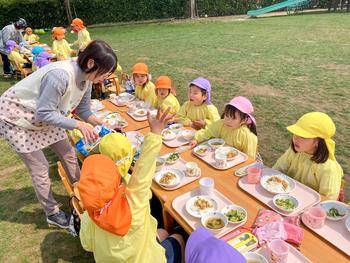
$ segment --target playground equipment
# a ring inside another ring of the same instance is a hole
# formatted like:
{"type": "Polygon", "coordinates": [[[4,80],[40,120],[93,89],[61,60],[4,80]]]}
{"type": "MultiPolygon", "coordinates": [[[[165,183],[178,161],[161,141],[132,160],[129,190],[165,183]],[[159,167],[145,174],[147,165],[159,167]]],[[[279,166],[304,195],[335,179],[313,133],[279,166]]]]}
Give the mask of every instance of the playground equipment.
{"type": "Polygon", "coordinates": [[[253,17],[254,17],[270,12],[275,11],[286,8],[287,9],[287,13],[289,13],[292,11],[296,11],[301,9],[309,4],[310,0],[288,0],[283,2],[275,4],[270,6],[255,10],[251,10],[247,12],[247,15],[253,17]]]}

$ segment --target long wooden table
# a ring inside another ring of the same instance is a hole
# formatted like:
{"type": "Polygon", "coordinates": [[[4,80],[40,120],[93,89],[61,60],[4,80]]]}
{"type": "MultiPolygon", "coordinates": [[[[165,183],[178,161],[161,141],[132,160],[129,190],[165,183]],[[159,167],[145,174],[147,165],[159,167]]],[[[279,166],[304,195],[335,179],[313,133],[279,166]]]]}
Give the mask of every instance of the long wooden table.
{"type": "MultiPolygon", "coordinates": [[[[184,160],[197,162],[202,171],[202,177],[210,177],[214,179],[215,183],[215,188],[218,190],[234,203],[243,207],[247,210],[248,214],[247,223],[243,226],[248,227],[252,225],[260,208],[268,208],[267,206],[238,187],[238,182],[239,178],[234,175],[234,171],[241,166],[251,163],[253,160],[249,159],[244,163],[236,167],[223,171],[214,169],[193,155],[190,150],[181,154],[181,156],[184,160]]],[[[303,226],[304,232],[304,239],[300,247],[300,251],[313,262],[319,263],[328,262],[350,262],[350,258],[344,253],[317,235],[306,227],[303,226]]],[[[177,197],[200,186],[197,180],[193,182],[173,191],[168,191],[163,189],[153,182],[151,188],[153,193],[160,201],[163,207],[163,214],[164,224],[166,228],[171,229],[174,219],[189,235],[193,230],[179,214],[172,208],[172,201],[177,197]]],[[[113,104],[109,102],[103,104],[110,110],[120,112],[122,107],[117,107],[113,104]]],[[[130,118],[129,126],[130,130],[135,127],[140,127],[146,123],[139,123],[130,118]]],[[[163,144],[161,154],[175,151],[175,148],[170,148],[163,144]]],[[[145,135],[151,130],[148,126],[138,129],[138,131],[145,135]]]]}

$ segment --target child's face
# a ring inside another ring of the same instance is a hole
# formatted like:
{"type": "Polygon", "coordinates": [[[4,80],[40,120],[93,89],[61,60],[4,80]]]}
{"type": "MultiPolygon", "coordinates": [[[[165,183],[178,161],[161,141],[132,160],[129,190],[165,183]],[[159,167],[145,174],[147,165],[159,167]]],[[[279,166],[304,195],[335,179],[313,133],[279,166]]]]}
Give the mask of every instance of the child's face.
{"type": "Polygon", "coordinates": [[[148,80],[148,75],[146,74],[140,74],[136,73],[134,74],[133,75],[135,84],[141,86],[143,86],[148,80]]]}
{"type": "Polygon", "coordinates": [[[203,103],[207,98],[207,94],[202,95],[202,90],[198,87],[194,85],[191,85],[189,89],[188,96],[189,99],[191,104],[195,106],[199,106],[203,104],[203,103]]]}
{"type": "Polygon", "coordinates": [[[224,115],[224,122],[225,126],[226,126],[233,129],[239,128],[242,125],[246,123],[246,121],[240,117],[239,113],[236,110],[235,114],[235,118],[233,118],[227,115],[224,115]]]}
{"type": "Polygon", "coordinates": [[[298,152],[304,152],[310,154],[314,154],[318,146],[318,142],[317,138],[305,138],[295,135],[293,135],[292,142],[293,140],[294,149],[298,152]]]}
{"type": "Polygon", "coordinates": [[[164,99],[165,98],[169,95],[170,91],[169,89],[159,88],[157,90],[157,94],[160,98],[164,99]]]}

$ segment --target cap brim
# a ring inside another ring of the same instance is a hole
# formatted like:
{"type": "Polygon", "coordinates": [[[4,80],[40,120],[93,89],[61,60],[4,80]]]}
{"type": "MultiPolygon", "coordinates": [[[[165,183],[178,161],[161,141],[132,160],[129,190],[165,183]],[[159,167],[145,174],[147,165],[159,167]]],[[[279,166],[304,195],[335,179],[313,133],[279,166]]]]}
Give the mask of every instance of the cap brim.
{"type": "Polygon", "coordinates": [[[295,124],[293,125],[291,125],[287,127],[287,130],[293,134],[294,134],[301,137],[306,138],[313,138],[318,137],[300,127],[295,124]]]}
{"type": "MultiPolygon", "coordinates": [[[[211,237],[213,237],[213,234],[208,230],[202,227],[196,229],[190,236],[187,242],[185,250],[185,256],[187,255],[191,255],[192,252],[198,245],[199,244],[211,237]]],[[[187,261],[186,259],[185,261],[187,261]]]]}

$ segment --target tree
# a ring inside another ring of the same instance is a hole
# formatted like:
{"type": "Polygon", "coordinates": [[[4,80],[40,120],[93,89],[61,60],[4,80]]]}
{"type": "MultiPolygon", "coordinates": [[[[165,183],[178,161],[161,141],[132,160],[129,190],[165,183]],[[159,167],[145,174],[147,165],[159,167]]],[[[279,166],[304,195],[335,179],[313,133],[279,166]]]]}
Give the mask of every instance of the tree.
{"type": "Polygon", "coordinates": [[[66,10],[68,22],[68,25],[70,25],[70,24],[73,19],[70,4],[70,0],[64,0],[64,5],[66,10]]]}

